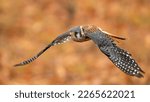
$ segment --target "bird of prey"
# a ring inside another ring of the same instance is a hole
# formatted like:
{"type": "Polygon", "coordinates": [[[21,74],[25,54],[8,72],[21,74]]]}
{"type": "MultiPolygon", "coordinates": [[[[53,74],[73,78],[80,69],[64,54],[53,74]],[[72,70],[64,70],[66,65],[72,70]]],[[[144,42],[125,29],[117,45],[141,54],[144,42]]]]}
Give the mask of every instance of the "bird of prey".
{"type": "Polygon", "coordinates": [[[64,43],[64,42],[72,40],[78,42],[82,42],[92,40],[97,46],[101,51],[103,53],[113,62],[113,64],[121,70],[128,75],[133,76],[140,78],[144,76],[142,75],[145,73],[139,66],[132,57],[131,54],[123,49],[116,45],[114,39],[123,40],[125,40],[125,38],[114,35],[104,31],[100,28],[96,26],[92,25],[86,25],[82,26],[77,26],[73,27],[67,31],[65,33],[61,34],[48,45],[41,51],[36,55],[31,58],[24,61],[18,64],[14,65],[15,66],[20,66],[28,64],[32,62],[36,59],[49,48],[56,45],[64,43]]]}

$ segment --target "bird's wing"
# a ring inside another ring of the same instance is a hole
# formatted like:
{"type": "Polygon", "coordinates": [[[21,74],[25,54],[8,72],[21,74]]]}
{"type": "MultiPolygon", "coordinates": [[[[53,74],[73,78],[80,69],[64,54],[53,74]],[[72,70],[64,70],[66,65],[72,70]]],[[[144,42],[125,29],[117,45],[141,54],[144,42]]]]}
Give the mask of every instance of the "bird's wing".
{"type": "Polygon", "coordinates": [[[48,45],[42,50],[37,54],[34,56],[18,64],[13,65],[16,66],[22,66],[28,64],[32,62],[36,59],[48,49],[52,46],[53,46],[64,43],[65,42],[70,40],[71,38],[71,36],[67,33],[65,33],[60,35],[48,45]]]}
{"type": "Polygon", "coordinates": [[[121,70],[125,73],[129,75],[138,77],[139,78],[144,76],[141,74],[145,72],[143,71],[142,70],[135,61],[132,57],[131,54],[117,46],[114,42],[113,39],[110,38],[109,35],[108,35],[104,33],[99,31],[100,32],[90,33],[92,34],[87,34],[88,37],[92,39],[99,48],[113,63],[121,70]]]}

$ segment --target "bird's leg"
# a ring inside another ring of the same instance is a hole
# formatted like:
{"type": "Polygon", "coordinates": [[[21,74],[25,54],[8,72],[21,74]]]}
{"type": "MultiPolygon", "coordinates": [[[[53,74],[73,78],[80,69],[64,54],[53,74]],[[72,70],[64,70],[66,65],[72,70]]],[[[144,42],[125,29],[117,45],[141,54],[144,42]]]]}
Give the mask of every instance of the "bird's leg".
{"type": "Polygon", "coordinates": [[[16,66],[22,66],[28,64],[32,62],[36,59],[48,49],[52,46],[53,46],[64,43],[65,42],[70,40],[71,38],[71,36],[67,33],[65,33],[60,35],[48,45],[42,50],[37,54],[31,58],[28,59],[18,64],[13,65],[16,66]]]}

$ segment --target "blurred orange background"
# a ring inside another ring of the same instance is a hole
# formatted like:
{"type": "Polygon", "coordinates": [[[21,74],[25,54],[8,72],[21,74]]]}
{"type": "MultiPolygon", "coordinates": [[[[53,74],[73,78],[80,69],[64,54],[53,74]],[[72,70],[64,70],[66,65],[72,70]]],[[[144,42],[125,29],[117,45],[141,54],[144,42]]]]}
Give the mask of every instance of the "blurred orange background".
{"type": "Polygon", "coordinates": [[[138,84],[150,84],[150,16],[150,0],[1,0],[0,3],[0,84],[70,84],[80,84],[138,84]],[[13,67],[13,65],[31,57],[36,54],[41,50],[60,34],[66,31],[71,27],[78,25],[84,25],[89,24],[96,25],[100,27],[104,30],[111,33],[121,36],[125,37],[128,39],[117,44],[131,53],[133,57],[145,72],[144,78],[139,79],[135,77],[129,76],[125,74],[112,64],[112,62],[103,54],[99,50],[92,41],[82,43],[72,42],[72,41],[64,44],[52,47],[41,56],[37,60],[30,64],[25,66],[17,67],[13,67]]]}

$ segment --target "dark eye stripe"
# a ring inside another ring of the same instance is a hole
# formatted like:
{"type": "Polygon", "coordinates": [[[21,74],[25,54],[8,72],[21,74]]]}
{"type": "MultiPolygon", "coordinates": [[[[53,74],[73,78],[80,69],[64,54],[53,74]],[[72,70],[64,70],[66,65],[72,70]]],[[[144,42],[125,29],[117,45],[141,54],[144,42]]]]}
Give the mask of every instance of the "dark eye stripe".
{"type": "Polygon", "coordinates": [[[77,32],[75,32],[75,37],[77,38],[81,38],[82,37],[81,33],[77,32]]]}

